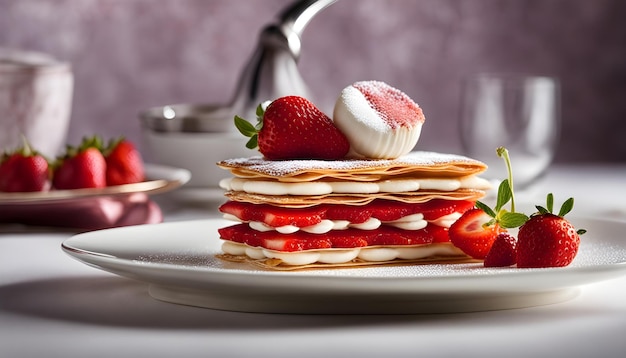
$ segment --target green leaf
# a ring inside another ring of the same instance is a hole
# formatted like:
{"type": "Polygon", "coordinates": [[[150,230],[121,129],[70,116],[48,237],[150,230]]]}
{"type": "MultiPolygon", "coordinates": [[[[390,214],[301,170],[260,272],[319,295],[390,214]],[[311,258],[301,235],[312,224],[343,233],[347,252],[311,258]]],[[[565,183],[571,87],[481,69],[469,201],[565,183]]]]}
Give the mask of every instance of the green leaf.
{"type": "Polygon", "coordinates": [[[547,203],[547,210],[551,213],[553,213],[553,208],[554,198],[552,193],[549,193],[547,196],[546,205],[547,203]]]}
{"type": "Polygon", "coordinates": [[[573,198],[569,198],[563,203],[561,207],[558,215],[562,217],[563,217],[573,209],[574,201],[574,199],[573,198]]]}
{"type": "Polygon", "coordinates": [[[580,235],[582,235],[586,233],[588,231],[584,229],[579,229],[578,231],[577,229],[577,234],[580,235]]]}
{"type": "Polygon", "coordinates": [[[242,134],[247,137],[251,137],[257,134],[258,132],[252,124],[251,124],[246,120],[241,117],[237,116],[234,117],[234,122],[236,127],[239,131],[242,134]]]}
{"type": "Polygon", "coordinates": [[[266,101],[264,102],[259,104],[256,109],[257,122],[255,126],[255,127],[258,133],[263,127],[265,111],[271,102],[270,101],[266,101]]]}
{"type": "Polygon", "coordinates": [[[500,217],[499,223],[501,227],[506,228],[515,228],[520,226],[524,224],[529,219],[528,216],[522,213],[514,212],[504,212],[500,217]]]}
{"type": "Polygon", "coordinates": [[[511,195],[511,190],[508,179],[504,179],[500,184],[498,190],[497,203],[496,201],[495,212],[500,211],[501,208],[508,203],[511,199],[512,193],[511,195]]]}
{"type": "Polygon", "coordinates": [[[536,205],[538,206],[535,206],[539,213],[542,214],[546,214],[550,213],[547,209],[542,206],[536,205]]]}
{"type": "Polygon", "coordinates": [[[482,225],[482,227],[486,228],[491,226],[495,224],[497,222],[495,218],[493,219],[492,219],[482,225]]]}
{"type": "Polygon", "coordinates": [[[246,147],[249,149],[254,149],[258,147],[258,136],[254,134],[246,144],[246,147]]]}
{"type": "Polygon", "coordinates": [[[491,217],[495,218],[496,216],[495,212],[488,206],[485,204],[479,201],[475,201],[477,202],[475,203],[476,207],[484,211],[485,213],[491,217]]]}
{"type": "Polygon", "coordinates": [[[255,112],[258,118],[259,118],[263,117],[264,113],[264,111],[262,103],[258,105],[255,112]]]}

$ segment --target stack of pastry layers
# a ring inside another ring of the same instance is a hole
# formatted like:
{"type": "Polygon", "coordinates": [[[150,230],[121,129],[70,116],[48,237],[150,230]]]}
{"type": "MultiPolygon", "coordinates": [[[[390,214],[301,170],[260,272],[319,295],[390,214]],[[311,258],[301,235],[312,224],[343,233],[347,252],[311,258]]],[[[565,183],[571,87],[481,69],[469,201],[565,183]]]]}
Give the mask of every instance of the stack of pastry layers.
{"type": "Polygon", "coordinates": [[[219,183],[229,201],[220,208],[227,218],[240,223],[220,229],[224,259],[235,261],[247,261],[276,269],[406,263],[424,263],[463,260],[468,257],[446,240],[448,227],[477,200],[484,196],[490,184],[477,175],[487,169],[483,163],[463,156],[430,152],[411,152],[399,158],[391,160],[350,159],[333,161],[313,160],[271,161],[258,157],[225,160],[217,164],[234,176],[219,183]],[[321,216],[319,223],[305,227],[294,225],[272,227],[262,220],[253,220],[230,207],[245,208],[250,213],[277,209],[283,215],[293,213],[294,217],[314,213],[321,216]],[[364,223],[333,217],[335,212],[368,213],[372,206],[384,212],[407,212],[405,216],[392,220],[378,219],[375,209],[364,223]],[[276,244],[294,241],[299,244],[287,247],[276,244]],[[439,208],[434,213],[431,206],[439,208]]]}

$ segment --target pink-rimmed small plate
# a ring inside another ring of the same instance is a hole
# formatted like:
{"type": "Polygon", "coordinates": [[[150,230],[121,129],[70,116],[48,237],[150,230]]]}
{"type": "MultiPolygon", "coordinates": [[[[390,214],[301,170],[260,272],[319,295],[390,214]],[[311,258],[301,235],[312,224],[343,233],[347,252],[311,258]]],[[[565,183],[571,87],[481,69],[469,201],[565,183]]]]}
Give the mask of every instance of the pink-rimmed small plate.
{"type": "Polygon", "coordinates": [[[183,185],[189,181],[191,175],[189,170],[158,165],[146,164],[145,168],[147,180],[142,182],[137,183],[113,186],[102,188],[92,188],[68,190],[53,190],[42,192],[26,192],[14,193],[0,192],[0,206],[7,205],[32,205],[73,200],[85,198],[102,197],[110,197],[140,193],[144,193],[149,195],[167,192],[175,189],[183,185]]]}

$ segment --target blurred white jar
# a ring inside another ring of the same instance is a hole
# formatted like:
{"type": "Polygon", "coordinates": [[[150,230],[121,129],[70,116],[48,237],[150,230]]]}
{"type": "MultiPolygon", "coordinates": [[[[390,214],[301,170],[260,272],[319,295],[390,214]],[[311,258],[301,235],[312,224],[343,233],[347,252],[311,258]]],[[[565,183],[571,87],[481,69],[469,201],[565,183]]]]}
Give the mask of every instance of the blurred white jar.
{"type": "Polygon", "coordinates": [[[11,150],[22,145],[22,136],[26,137],[32,147],[51,159],[58,154],[65,144],[70,120],[73,91],[73,76],[70,65],[56,60],[50,56],[40,53],[0,48],[0,151],[11,150]]]}

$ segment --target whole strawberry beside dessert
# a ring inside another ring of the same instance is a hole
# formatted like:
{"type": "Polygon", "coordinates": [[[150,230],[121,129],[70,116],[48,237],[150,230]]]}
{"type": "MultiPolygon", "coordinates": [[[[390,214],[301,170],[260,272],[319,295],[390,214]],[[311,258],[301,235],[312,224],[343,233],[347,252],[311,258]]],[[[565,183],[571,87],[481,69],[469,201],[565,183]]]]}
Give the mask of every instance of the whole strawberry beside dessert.
{"type": "Polygon", "coordinates": [[[509,173],[509,178],[504,180],[499,187],[497,201],[494,210],[479,201],[476,202],[477,208],[465,212],[450,228],[450,240],[467,254],[477,259],[484,259],[484,267],[502,267],[516,265],[521,268],[567,267],[574,259],[580,246],[580,235],[584,234],[585,230],[576,230],[572,224],[563,217],[573,209],[574,199],[570,198],[563,203],[558,214],[553,213],[554,194],[547,194],[546,207],[536,206],[538,212],[529,217],[524,214],[516,212],[510,159],[507,150],[501,147],[496,152],[505,159],[509,173]],[[517,239],[508,233],[506,229],[519,227],[517,239]],[[502,207],[510,201],[512,210],[508,211],[502,207]]]}
{"type": "Polygon", "coordinates": [[[552,208],[553,198],[552,194],[548,194],[546,208],[537,205],[538,212],[520,227],[518,234],[517,251],[517,267],[556,267],[567,266],[572,262],[578,251],[580,243],[580,236],[586,230],[576,230],[572,224],[563,217],[573,208],[574,199],[570,198],[564,202],[558,214],[552,214],[552,208]]]}

